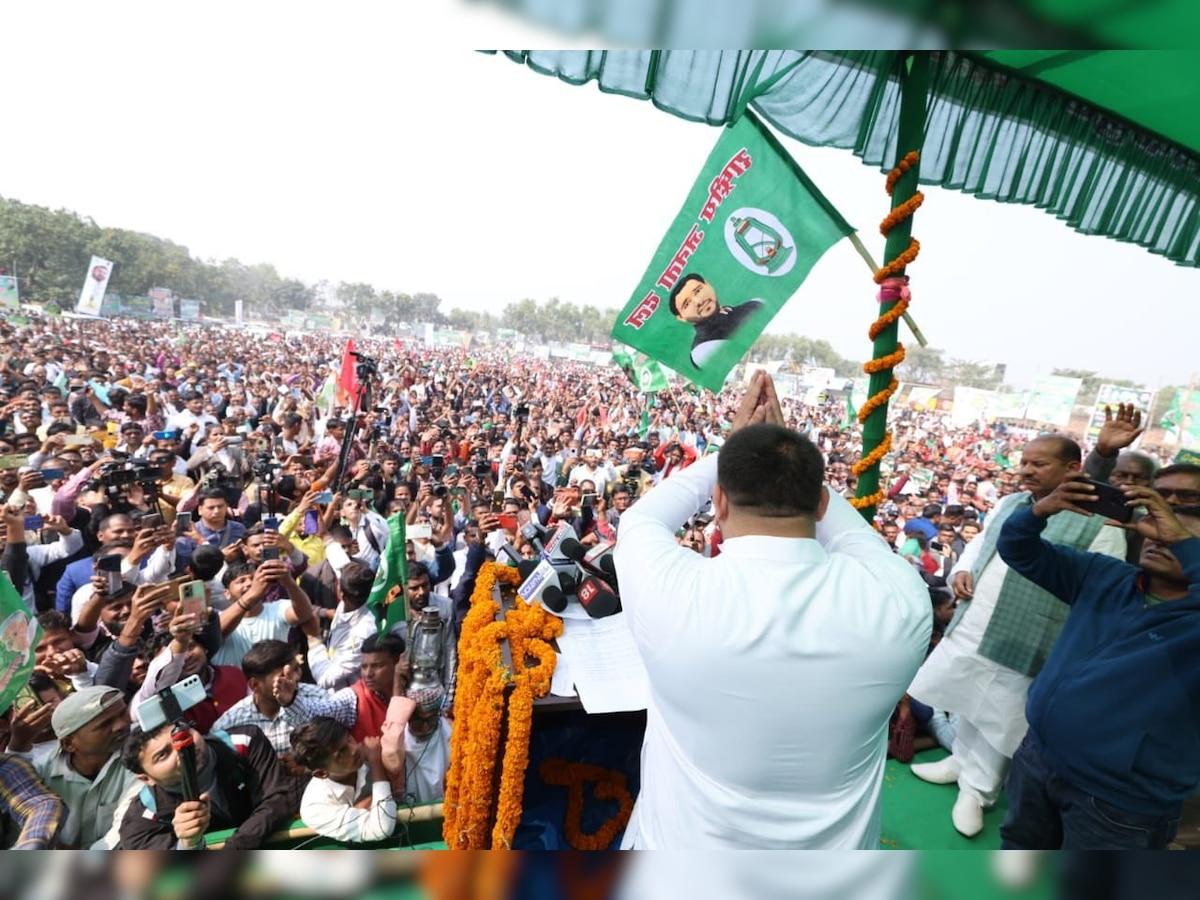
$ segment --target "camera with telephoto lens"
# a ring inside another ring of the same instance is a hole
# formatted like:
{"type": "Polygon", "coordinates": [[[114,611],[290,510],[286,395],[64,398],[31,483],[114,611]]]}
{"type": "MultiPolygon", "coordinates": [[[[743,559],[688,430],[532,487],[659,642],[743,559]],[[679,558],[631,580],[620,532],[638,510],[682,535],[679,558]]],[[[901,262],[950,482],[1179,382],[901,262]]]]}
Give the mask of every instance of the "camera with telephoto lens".
{"type": "Polygon", "coordinates": [[[254,474],[260,478],[273,478],[282,467],[282,463],[274,458],[272,454],[266,451],[260,451],[255,455],[252,467],[254,474]]]}
{"type": "Polygon", "coordinates": [[[521,404],[514,408],[514,416],[517,421],[522,422],[528,421],[529,411],[527,404],[521,404]]]}
{"type": "Polygon", "coordinates": [[[202,479],[200,485],[200,489],[215,489],[222,492],[230,506],[237,506],[240,500],[242,491],[242,482],[238,476],[228,473],[227,469],[220,463],[212,463],[209,470],[202,479]]]}
{"type": "Polygon", "coordinates": [[[124,488],[134,484],[140,484],[144,486],[156,486],[160,479],[161,467],[153,465],[146,459],[124,459],[103,464],[94,477],[89,480],[86,486],[89,490],[98,491],[102,490],[110,494],[118,493],[124,488]]]}

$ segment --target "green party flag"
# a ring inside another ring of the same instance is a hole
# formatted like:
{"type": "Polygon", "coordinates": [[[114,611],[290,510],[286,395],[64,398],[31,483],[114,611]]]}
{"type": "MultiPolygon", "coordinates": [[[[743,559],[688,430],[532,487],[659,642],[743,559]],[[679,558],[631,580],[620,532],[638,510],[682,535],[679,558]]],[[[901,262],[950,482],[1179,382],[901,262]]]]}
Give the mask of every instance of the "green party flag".
{"type": "Polygon", "coordinates": [[[628,353],[621,351],[614,351],[612,354],[612,361],[614,365],[618,366],[634,386],[638,388],[638,380],[632,357],[628,353]]]}
{"type": "Polygon", "coordinates": [[[638,432],[640,440],[645,440],[650,430],[651,414],[651,409],[654,403],[654,397],[647,395],[645,404],[639,421],[638,432]]]}
{"type": "Polygon", "coordinates": [[[13,585],[7,572],[0,572],[0,711],[8,709],[22,689],[26,686],[33,671],[35,660],[34,650],[41,638],[41,629],[34,614],[29,610],[13,585]]]}
{"type": "Polygon", "coordinates": [[[405,513],[397,512],[388,519],[389,533],[367,604],[374,612],[380,624],[379,634],[387,633],[396,625],[408,620],[408,604],[405,598],[408,571],[407,563],[405,527],[405,513]]]}
{"type": "Polygon", "coordinates": [[[637,371],[637,385],[639,390],[644,393],[655,393],[668,388],[668,380],[660,365],[652,359],[644,359],[637,371]]]}
{"type": "Polygon", "coordinates": [[[851,395],[847,393],[846,402],[846,410],[841,430],[843,431],[854,428],[857,417],[857,410],[855,406],[851,395]]]}
{"type": "Polygon", "coordinates": [[[674,222],[656,250],[643,277],[613,327],[613,338],[646,354],[699,385],[719,393],[727,376],[830,246],[854,231],[820,192],[765,126],[749,111],[736,124],[723,130],[674,222]]]}

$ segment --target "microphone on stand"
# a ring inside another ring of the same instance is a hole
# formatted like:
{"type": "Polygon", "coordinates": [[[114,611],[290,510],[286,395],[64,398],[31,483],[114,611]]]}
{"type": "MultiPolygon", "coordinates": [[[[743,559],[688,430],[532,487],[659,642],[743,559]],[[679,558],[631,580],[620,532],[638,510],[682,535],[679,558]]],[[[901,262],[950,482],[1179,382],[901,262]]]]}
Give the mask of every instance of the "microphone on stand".
{"type": "Polygon", "coordinates": [[[566,608],[568,597],[575,589],[575,580],[571,572],[574,566],[557,566],[546,560],[539,561],[526,579],[518,588],[517,593],[520,598],[531,604],[540,603],[553,612],[561,612],[566,608]]]}
{"type": "Polygon", "coordinates": [[[591,618],[601,618],[613,615],[621,610],[620,600],[614,589],[606,581],[594,576],[589,576],[579,584],[577,594],[579,602],[591,618]]]}

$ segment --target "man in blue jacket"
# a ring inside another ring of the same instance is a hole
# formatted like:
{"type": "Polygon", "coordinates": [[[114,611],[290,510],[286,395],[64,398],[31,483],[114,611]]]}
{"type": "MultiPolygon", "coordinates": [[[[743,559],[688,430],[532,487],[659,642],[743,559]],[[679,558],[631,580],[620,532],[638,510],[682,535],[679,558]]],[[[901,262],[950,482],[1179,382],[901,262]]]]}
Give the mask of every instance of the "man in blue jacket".
{"type": "Polygon", "coordinates": [[[1014,756],[1006,787],[1010,808],[1001,830],[1004,849],[1163,849],[1174,837],[1183,802],[1200,787],[1200,466],[1181,464],[1162,469],[1155,477],[1154,489],[1130,484],[1123,488],[1129,505],[1145,507],[1147,516],[1123,527],[1145,537],[1138,565],[1050,544],[1039,537],[1048,517],[1062,510],[1078,511],[1095,493],[1084,475],[1071,476],[1051,494],[1005,521],[997,550],[1009,566],[1073,607],[1046,665],[1029,690],[1027,705],[1028,734],[1014,756]]]}

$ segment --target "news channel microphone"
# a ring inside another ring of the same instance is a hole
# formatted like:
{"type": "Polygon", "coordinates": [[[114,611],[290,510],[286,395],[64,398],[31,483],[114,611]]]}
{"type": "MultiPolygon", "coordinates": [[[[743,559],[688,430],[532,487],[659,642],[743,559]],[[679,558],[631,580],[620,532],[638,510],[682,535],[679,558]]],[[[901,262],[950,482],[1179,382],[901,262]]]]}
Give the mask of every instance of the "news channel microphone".
{"type": "Polygon", "coordinates": [[[568,522],[559,522],[554,532],[545,541],[545,547],[543,553],[543,558],[554,560],[565,560],[569,559],[562,549],[562,543],[568,539],[578,542],[579,536],[568,522]]]}
{"type": "Polygon", "coordinates": [[[569,594],[575,591],[575,580],[570,570],[575,568],[573,564],[569,566],[557,566],[547,560],[541,560],[517,590],[518,596],[529,604],[540,603],[553,612],[562,612],[566,608],[569,594]]]}
{"type": "Polygon", "coordinates": [[[564,538],[560,544],[562,553],[586,571],[616,585],[617,578],[613,553],[616,542],[602,542],[589,550],[572,538],[564,538]]]}
{"type": "Polygon", "coordinates": [[[577,596],[580,604],[591,618],[601,618],[611,616],[621,611],[621,604],[618,595],[611,585],[602,579],[595,576],[588,576],[578,585],[577,596]]]}
{"type": "Polygon", "coordinates": [[[548,532],[539,522],[531,521],[521,526],[520,531],[525,540],[531,544],[539,554],[543,554],[545,550],[544,542],[548,532]]]}

